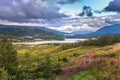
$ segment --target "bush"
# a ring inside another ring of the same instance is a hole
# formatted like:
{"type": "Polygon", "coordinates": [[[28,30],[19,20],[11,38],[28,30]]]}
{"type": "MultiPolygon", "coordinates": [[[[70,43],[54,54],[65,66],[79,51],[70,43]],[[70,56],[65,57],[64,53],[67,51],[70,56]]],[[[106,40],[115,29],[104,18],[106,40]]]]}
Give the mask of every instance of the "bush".
{"type": "Polygon", "coordinates": [[[57,75],[61,72],[62,72],[61,64],[59,63],[52,62],[49,55],[46,55],[45,57],[45,61],[43,62],[40,61],[40,63],[39,61],[36,69],[34,72],[36,77],[38,78],[49,79],[53,77],[55,76],[53,75],[57,75]]]}
{"type": "Polygon", "coordinates": [[[110,57],[111,57],[111,58],[116,56],[116,54],[115,53],[111,53],[104,56],[110,57]]]}
{"type": "Polygon", "coordinates": [[[7,70],[4,69],[6,68],[1,68],[0,71],[0,80],[8,80],[10,78],[8,74],[7,70]]]}
{"type": "Polygon", "coordinates": [[[63,58],[62,60],[65,62],[68,62],[68,58],[64,57],[63,58]]]}
{"type": "Polygon", "coordinates": [[[79,56],[79,53],[73,53],[74,58],[75,57],[79,56]]]}

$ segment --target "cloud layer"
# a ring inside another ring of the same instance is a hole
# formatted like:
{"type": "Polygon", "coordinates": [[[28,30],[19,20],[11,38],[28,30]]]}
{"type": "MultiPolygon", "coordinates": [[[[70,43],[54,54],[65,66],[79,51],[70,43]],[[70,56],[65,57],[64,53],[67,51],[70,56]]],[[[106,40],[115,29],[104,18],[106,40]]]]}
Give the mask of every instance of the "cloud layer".
{"type": "Polygon", "coordinates": [[[55,0],[0,0],[0,19],[17,21],[22,21],[22,20],[24,21],[26,19],[46,19],[50,20],[51,19],[62,18],[67,17],[67,15],[60,13],[59,12],[60,8],[56,5],[55,0]]]}
{"type": "MultiPolygon", "coordinates": [[[[70,17],[67,19],[62,19],[68,17],[68,16],[63,13],[60,13],[60,7],[61,5],[70,4],[74,4],[75,2],[79,2],[83,0],[0,0],[0,23],[9,25],[9,24],[13,25],[34,26],[46,27],[58,30],[67,32],[82,31],[95,31],[103,26],[108,22],[109,24],[110,20],[109,22],[107,19],[105,24],[105,19],[95,18],[94,17],[92,18],[86,17],[88,18],[82,17],[84,18],[74,18],[70,19],[70,17]]],[[[113,0],[115,1],[111,1],[109,5],[104,9],[107,11],[111,11],[120,12],[120,0],[113,0]]],[[[88,11],[90,11],[91,12],[89,7],[88,11]]]]}
{"type": "Polygon", "coordinates": [[[60,4],[72,4],[76,2],[80,2],[82,0],[57,0],[57,3],[60,4]]]}
{"type": "Polygon", "coordinates": [[[106,25],[105,20],[106,19],[96,18],[71,18],[73,19],[69,19],[56,22],[58,23],[53,24],[49,24],[49,27],[47,28],[50,28],[61,31],[67,32],[82,31],[88,31],[93,32],[97,30],[105,25],[106,25]]]}

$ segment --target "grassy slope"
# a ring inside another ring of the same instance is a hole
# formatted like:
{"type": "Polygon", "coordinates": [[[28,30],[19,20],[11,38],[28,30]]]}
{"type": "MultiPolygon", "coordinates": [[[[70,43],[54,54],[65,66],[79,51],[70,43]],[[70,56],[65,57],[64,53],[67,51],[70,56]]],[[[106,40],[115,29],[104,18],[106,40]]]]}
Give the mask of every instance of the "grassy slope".
{"type": "MultiPolygon", "coordinates": [[[[38,45],[34,46],[34,45],[29,46],[25,45],[19,45],[15,46],[15,47],[18,52],[18,57],[20,61],[20,67],[21,67],[26,64],[27,66],[29,63],[33,63],[33,65],[35,65],[34,61],[35,62],[39,60],[43,60],[44,56],[44,55],[49,54],[51,55],[51,60],[55,62],[58,61],[56,62],[60,61],[63,64],[64,70],[62,74],[62,76],[58,76],[59,80],[120,80],[120,43],[113,45],[99,48],[87,46],[82,47],[84,46],[73,48],[65,50],[61,50],[59,45],[38,45]],[[69,60],[66,63],[61,59],[66,58],[69,60]]],[[[56,80],[58,80],[57,78],[56,80]]]]}
{"type": "MultiPolygon", "coordinates": [[[[120,43],[110,46],[108,46],[100,48],[97,48],[90,50],[84,54],[82,55],[81,55],[70,64],[65,67],[67,68],[68,66],[73,68],[69,69],[70,70],[65,70],[65,74],[67,74],[66,80],[120,80],[120,43]],[[71,70],[76,70],[75,74],[74,71],[71,70]]],[[[61,79],[64,79],[64,75],[63,78],[61,79]]]]}
{"type": "Polygon", "coordinates": [[[61,61],[59,62],[64,63],[64,61],[62,61],[63,58],[67,58],[67,59],[69,62],[73,60],[78,56],[84,53],[90,49],[94,47],[79,47],[65,50],[61,50],[59,45],[16,45],[15,48],[17,50],[18,54],[18,58],[20,62],[21,66],[26,64],[26,65],[32,62],[34,63],[35,62],[41,60],[43,60],[45,55],[49,54],[52,56],[50,56],[52,61],[54,62],[58,62],[60,59],[61,61]]]}

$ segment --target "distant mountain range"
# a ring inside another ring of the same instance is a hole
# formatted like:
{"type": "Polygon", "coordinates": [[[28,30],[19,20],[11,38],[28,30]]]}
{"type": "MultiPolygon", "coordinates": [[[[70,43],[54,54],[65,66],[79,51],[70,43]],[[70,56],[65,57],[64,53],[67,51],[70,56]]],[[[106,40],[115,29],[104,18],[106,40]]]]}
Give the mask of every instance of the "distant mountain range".
{"type": "Polygon", "coordinates": [[[97,36],[110,35],[120,35],[120,24],[112,24],[114,25],[106,26],[105,26],[101,28],[95,32],[90,32],[83,34],[76,34],[73,36],[82,37],[88,37],[93,36],[91,37],[97,36]]]}
{"type": "Polygon", "coordinates": [[[20,26],[6,25],[1,25],[0,23],[0,35],[7,35],[19,37],[28,36],[32,36],[34,38],[49,39],[63,39],[63,36],[61,36],[65,33],[58,31],[57,31],[43,27],[39,27],[31,26],[33,27],[29,26],[20,26]]]}
{"type": "Polygon", "coordinates": [[[81,35],[93,33],[90,31],[75,31],[70,34],[77,35],[81,34],[81,35]]]}
{"type": "Polygon", "coordinates": [[[8,35],[20,37],[23,36],[32,36],[34,38],[53,39],[63,39],[65,35],[66,36],[79,36],[77,37],[82,36],[82,37],[85,36],[92,36],[107,35],[113,35],[120,34],[120,24],[116,24],[108,26],[105,26],[95,32],[83,31],[76,31],[71,33],[67,33],[51,29],[43,27],[29,26],[21,26],[5,25],[1,25],[0,23],[0,35],[8,35]]]}
{"type": "Polygon", "coordinates": [[[105,26],[95,32],[92,33],[92,35],[111,35],[120,34],[120,24],[113,24],[115,25],[105,26]]]}

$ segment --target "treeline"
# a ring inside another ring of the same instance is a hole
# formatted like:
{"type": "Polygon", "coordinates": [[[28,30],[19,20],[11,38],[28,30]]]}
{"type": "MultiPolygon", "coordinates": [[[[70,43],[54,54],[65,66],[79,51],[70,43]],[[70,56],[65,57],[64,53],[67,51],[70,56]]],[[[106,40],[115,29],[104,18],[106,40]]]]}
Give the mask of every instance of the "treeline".
{"type": "Polygon", "coordinates": [[[83,41],[79,41],[75,43],[71,43],[61,44],[60,48],[63,50],[67,49],[74,48],[81,46],[104,46],[111,45],[117,43],[119,43],[120,41],[120,36],[101,36],[93,39],[91,38],[87,40],[83,41]]]}
{"type": "Polygon", "coordinates": [[[111,45],[117,43],[119,43],[120,41],[120,36],[100,36],[102,37],[98,37],[94,39],[90,39],[82,42],[78,42],[78,44],[80,44],[84,46],[104,46],[111,45]]]}
{"type": "MultiPolygon", "coordinates": [[[[34,61],[33,63],[29,64],[24,64],[21,68],[20,65],[21,65],[18,59],[16,50],[14,48],[12,45],[12,44],[9,38],[8,37],[4,37],[4,38],[0,40],[0,80],[55,80],[54,77],[55,79],[56,75],[59,75],[62,70],[61,65],[59,62],[55,62],[51,61],[50,56],[49,54],[45,55],[43,60],[34,61]],[[31,64],[36,63],[33,65],[31,64]]],[[[27,59],[27,54],[26,57],[27,59]]]]}
{"type": "MultiPolygon", "coordinates": [[[[14,42],[31,42],[35,41],[35,38],[31,37],[33,36],[20,36],[22,37],[15,36],[7,35],[8,39],[9,37],[11,41],[14,42]],[[29,39],[29,37],[30,37],[30,38],[29,39]]],[[[59,36],[55,35],[57,36],[41,36],[37,38],[36,36],[36,39],[46,40],[64,40],[64,37],[63,36],[59,36]]],[[[4,38],[5,36],[4,35],[0,35],[0,39],[4,38]]]]}

